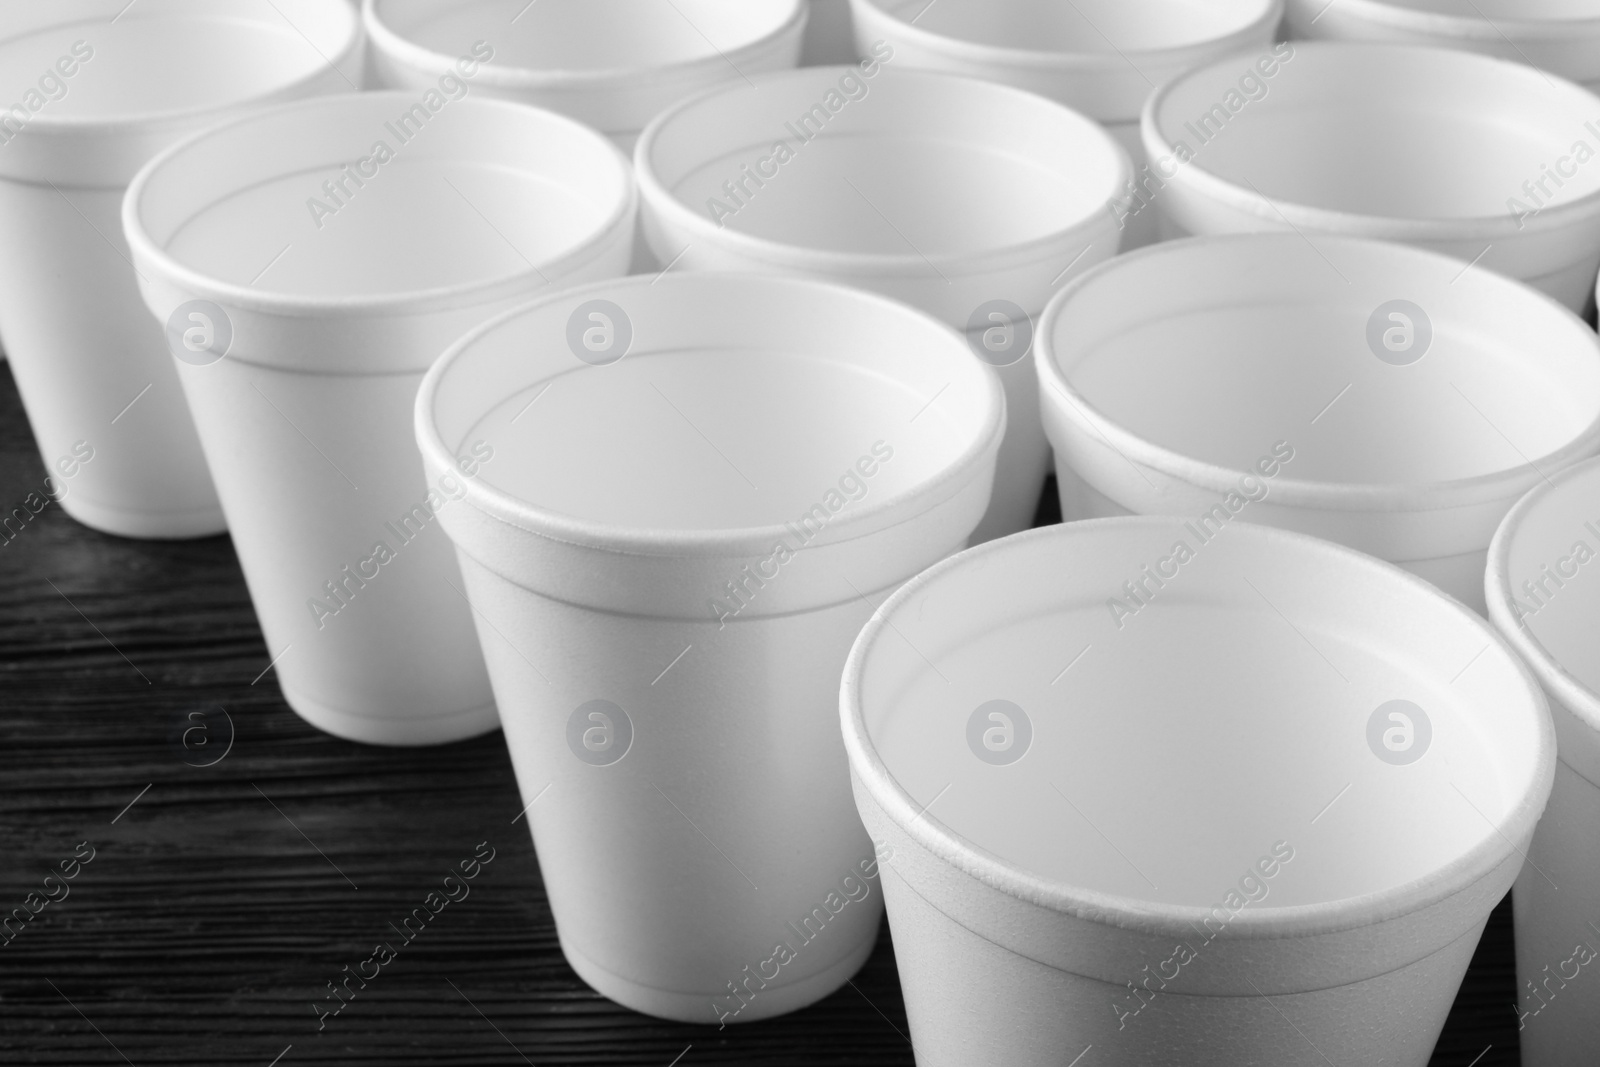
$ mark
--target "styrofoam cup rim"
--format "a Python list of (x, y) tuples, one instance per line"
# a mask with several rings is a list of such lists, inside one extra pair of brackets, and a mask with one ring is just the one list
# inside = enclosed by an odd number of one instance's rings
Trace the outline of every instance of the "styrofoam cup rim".
[[(1480, 17), (1472, 17), (1443, 12), (1420, 10), (1384, 0), (1338, 0), (1345, 12), (1368, 23), (1452, 39), (1504, 43), (1508, 39), (1528, 41), (1557, 40), (1571, 36), (1575, 32), (1600, 35), (1600, 15), (1576, 18), (1533, 18), (1497, 15), (1492, 22)], [(1288, 7), (1308, 11), (1321, 10), (1328, 0), (1288, 0)]]
[(1169, 47), (1105, 52), (1071, 52), (992, 45), (969, 41), (926, 29), (904, 20), (884, 9), (880, 0), (849, 0), (853, 6), (871, 9), (877, 18), (895, 25), (898, 33), (924, 47), (968, 62), (1012, 68), (1019, 65), (1046, 70), (1080, 71), (1090, 73), (1119, 73), (1127, 71), (1132, 61), (1143, 60), (1148, 65), (1191, 65), (1194, 60), (1211, 52), (1227, 41), (1246, 38), (1280, 22), (1284, 9), (1284, 0), (1254, 0), (1263, 10), (1250, 22), (1216, 35)]
[[(192, 294), (238, 310), (303, 318), (345, 318), (403, 313), (418, 314), (496, 300), (531, 288), (530, 283), (545, 284), (545, 273), (538, 264), (491, 279), (423, 289), (376, 294), (325, 296), (277, 291), (222, 281), (180, 261), (154, 240), (145, 225), (141, 210), (144, 192), (173, 160), (204, 140), (235, 131), (254, 122), (273, 120), (292, 112), (367, 105), (386, 100), (413, 101), (413, 95), (400, 89), (320, 96), (250, 111), (226, 122), (199, 131), (160, 152), (139, 170), (124, 196), (121, 213), (125, 235), (135, 258), (165, 281)], [(468, 97), (455, 106), (537, 117), (590, 141), (597, 152), (616, 160), (625, 192), (590, 238), (542, 267), (576, 266), (598, 255), (637, 210), (638, 190), (625, 157), (604, 134), (559, 113), (508, 100)]]
[[(477, 479), (469, 479), (463, 502), (485, 515), (530, 534), (564, 544), (623, 555), (676, 558), (723, 558), (761, 554), (787, 534), (784, 524), (708, 529), (652, 528), (591, 520), (543, 508)], [(439, 433), (433, 411), (442, 382), (460, 358), (481, 339), (523, 315), (589, 295), (606, 296), (623, 288), (731, 283), (824, 291), (892, 314), (920, 318), (923, 325), (948, 336), (954, 355), (971, 357), (964, 338), (952, 328), (917, 308), (875, 293), (827, 281), (776, 275), (709, 271), (657, 275), (631, 275), (543, 293), (480, 324), (445, 351), (425, 375), (418, 390), (414, 410), (415, 434), (425, 460), (442, 468), (453, 466), (456, 458)], [(978, 477), (999, 446), (1006, 424), (1005, 396), (1000, 380), (992, 368), (973, 360), (983, 395), (977, 399), (982, 427), (964, 449), (937, 472), (899, 493), (885, 496), (832, 523), (818, 543), (838, 544), (869, 536), (916, 519)]]
[[(1297, 230), (1404, 241), (1480, 240), (1493, 242), (1564, 230), (1574, 225), (1600, 219), (1600, 188), (1573, 201), (1553, 205), (1519, 223), (1517, 215), (1502, 213), (1461, 218), (1388, 216), (1321, 207), (1294, 200), (1268, 197), (1209, 170), (1199, 161), (1191, 161), (1163, 180), (1193, 189), (1195, 193), (1243, 212), (1281, 220)], [(1528, 71), (1571, 90), (1594, 98), (1595, 92), (1560, 75), (1488, 55), (1437, 46), (1381, 42), (1300, 40), (1292, 42), (1295, 48), (1324, 52), (1387, 51), (1391, 54), (1406, 51), (1490, 66), (1509, 66)], [(1172, 156), (1174, 148), (1157, 119), (1169, 98), (1189, 80), (1233, 62), (1246, 53), (1236, 53), (1193, 68), (1155, 89), (1145, 102), (1140, 119), (1141, 137), (1151, 160)]]
[[(721, 226), (686, 204), (663, 184), (651, 159), (657, 142), (675, 119), (703, 103), (725, 93), (745, 91), (746, 85), (735, 82), (713, 86), (682, 100), (655, 116), (640, 136), (634, 148), (634, 167), (644, 204), (709, 244), (735, 249), (767, 263), (841, 277), (859, 277), (869, 281), (890, 276), (949, 280), (949, 275), (981, 276), (1052, 257), (1061, 245), (1116, 225), (1108, 212), (1097, 209), (1073, 225), (1020, 242), (974, 252), (910, 253), (846, 252), (787, 243)], [(1098, 140), (1120, 161), (1118, 176), (1107, 190), (1107, 203), (1132, 179), (1133, 167), (1127, 152), (1100, 123), (1079, 111), (1026, 90), (965, 75), (922, 70), (894, 70), (894, 78), (964, 82), (998, 96), (1013, 95), (1059, 108), (1082, 123), (1085, 135)], [(848, 64), (767, 72), (748, 80), (757, 84), (809, 78), (856, 69)]]
[[(898, 588), (877, 608), (851, 648), (841, 679), (841, 713), (844, 741), (853, 777), (899, 829), (941, 862), (1015, 899), (1103, 925), (1166, 936), (1186, 936), (1209, 915), (1207, 907), (1158, 903), (1073, 885), (1036, 875), (961, 836), (925, 810), (894, 777), (871, 739), (860, 694), (862, 681), (874, 644), (892, 629), (892, 616), (924, 588), (986, 556), (1047, 539), (1085, 534), (1109, 527), (1138, 525), (1164, 528), (1179, 520), (1163, 516), (1118, 516), (1038, 528), (970, 548), (937, 563)], [(1519, 848), (1513, 843), (1531, 834), (1543, 810), (1554, 773), (1556, 744), (1546, 699), (1534, 676), (1499, 632), (1471, 610), (1426, 581), (1394, 565), (1333, 542), (1269, 526), (1249, 523), (1238, 528), (1269, 551), (1275, 541), (1318, 550), (1340, 564), (1384, 572), (1388, 578), (1438, 599), (1442, 609), (1453, 612), (1483, 632), (1487, 646), (1481, 657), (1494, 647), (1520, 676), (1537, 711), (1540, 739), (1530, 792), (1514, 801), (1501, 824), (1474, 847), (1422, 877), (1364, 895), (1312, 904), (1241, 911), (1231, 921), (1229, 936), (1245, 939), (1303, 938), (1357, 929), (1410, 914), (1453, 897), (1491, 874)]]
[(1552, 474), (1520, 499), (1505, 516), (1492, 539), (1488, 552), (1485, 587), (1489, 618), (1499, 632), (1525, 661), (1543, 686), (1597, 735), (1595, 740), (1600, 744), (1600, 694), (1589, 688), (1559, 662), (1523, 622), (1517, 618), (1509, 605), (1515, 594), (1511, 587), (1510, 554), (1523, 520), (1546, 499), (1559, 491), (1565, 483), (1595, 474), (1600, 468), (1600, 457), (1594, 457)]
[[(335, 54), (300, 77), (282, 81), (265, 90), (243, 99), (223, 104), (205, 103), (190, 107), (122, 115), (112, 118), (56, 115), (47, 111), (29, 117), (26, 133), (35, 136), (113, 134), (139, 129), (159, 130), (188, 127), (211, 116), (221, 118), (239, 110), (271, 105), (273, 101), (294, 98), (308, 86), (324, 79), (330, 69), (344, 77), (341, 65), (356, 56), (364, 45), (361, 16), (347, 4), (323, 5), (329, 13), (342, 7), (340, 14), (346, 21), (342, 44)], [(352, 93), (359, 91), (359, 87), (352, 86)]]
[[(1067, 419), (1106, 439), (1130, 461), (1190, 485), (1223, 493), (1235, 487), (1240, 477), (1252, 472), (1209, 463), (1150, 441), (1107, 416), (1069, 382), (1055, 355), (1056, 326), (1081, 292), (1104, 275), (1137, 267), (1143, 260), (1213, 245), (1250, 245), (1298, 247), (1304, 239), (1291, 233), (1241, 233), (1195, 236), (1151, 245), (1100, 263), (1071, 280), (1049, 301), (1036, 328), (1036, 366), (1044, 393), (1064, 400)], [(1366, 484), (1308, 480), (1284, 472), (1273, 479), (1272, 495), (1281, 505), (1332, 511), (1371, 510), (1392, 512), (1433, 510), (1499, 498), (1510, 504), (1543, 478), (1542, 468), (1560, 467), (1594, 453), (1600, 446), (1600, 408), (1587, 427), (1559, 449), (1520, 465), (1467, 478), (1426, 483)], [(1548, 295), (1491, 272), (1481, 272), (1481, 283), (1498, 288), (1509, 288), (1525, 298), (1533, 298), (1575, 328), (1575, 335), (1590, 342), (1600, 360), (1600, 340), (1571, 310)], [(1458, 261), (1444, 254), (1400, 243), (1361, 237), (1318, 237), (1324, 247), (1350, 246), (1370, 251), (1383, 249), (1394, 255), (1436, 261), (1454, 268)]]
[[(738, 59), (759, 55), (792, 36), (802, 33), (809, 17), (808, 0), (784, 0), (792, 8), (786, 18), (763, 35), (737, 49), (670, 64), (600, 69), (545, 69), (484, 65), (474, 79), (508, 90), (532, 90), (581, 87), (598, 88), (633, 82), (650, 84), (675, 77), (691, 77), (700, 72), (729, 66)], [(383, 21), (376, 9), (381, 0), (362, 0), (360, 17), (372, 46), (389, 58), (414, 70), (434, 75), (446, 72), (457, 58), (411, 42)]]

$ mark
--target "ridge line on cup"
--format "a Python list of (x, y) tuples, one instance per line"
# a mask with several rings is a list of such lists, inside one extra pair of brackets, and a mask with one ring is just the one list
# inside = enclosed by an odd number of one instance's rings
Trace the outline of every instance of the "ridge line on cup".
[[(1157, 194), (1187, 165), (1199, 155), (1199, 149), (1219, 137), (1231, 119), (1252, 102), (1264, 99), (1271, 90), (1266, 80), (1275, 77), (1281, 64), (1286, 64), (1295, 57), (1292, 42), (1281, 42), (1246, 68), (1238, 83), (1238, 89), (1231, 89), (1193, 122), (1185, 121), (1184, 126), (1197, 138), (1198, 148), (1192, 149), (1182, 140), (1175, 141), (1173, 153), (1145, 163), (1128, 183), (1124, 198), (1108, 201), (1107, 207), (1120, 230), (1126, 229), (1127, 222), (1153, 203)], [(1252, 89), (1247, 81), (1259, 86), (1259, 91)], [(1170, 163), (1170, 174), (1165, 168)]]
[[(419, 135), (431, 119), (439, 114), (447, 104), (471, 95), (468, 80), (477, 74), (480, 67), (494, 58), (494, 48), (482, 39), (474, 42), (469, 54), (457, 58), (455, 68), (461, 75), (447, 72), (439, 77), (437, 89), (428, 89), (393, 121), (382, 124), (403, 147)], [(322, 230), (325, 217), (336, 215), (353, 200), (366, 184), (381, 174), (381, 167), (394, 159), (399, 151), (380, 138), (373, 143), (369, 154), (345, 165), (337, 178), (323, 181), (321, 189), (331, 203), (326, 203), (315, 196), (307, 198), (306, 205), (316, 229)], [(348, 182), (354, 182), (355, 189), (348, 188)]]
[[(1249, 504), (1266, 499), (1270, 492), (1269, 480), (1280, 474), (1283, 465), (1293, 460), (1296, 450), (1286, 441), (1275, 442), (1270, 454), (1260, 457), (1255, 464), (1255, 473), (1246, 473), (1239, 478), (1236, 490), (1232, 490), (1193, 520), (1185, 519), (1184, 526), (1197, 540), (1199, 546), (1191, 546), (1185, 536), (1173, 544), (1170, 554), (1157, 560), (1154, 567), (1146, 563), (1135, 578), (1125, 581), (1123, 587), (1126, 597), (1109, 597), (1105, 603), (1119, 631), (1125, 627), (1127, 619), (1137, 615), (1152, 602), (1167, 583), (1179, 576), (1182, 567), (1191, 561)], [(1163, 566), (1168, 563), (1173, 564), (1170, 575)], [(1154, 582), (1156, 588), (1150, 589), (1148, 582)], [(1208, 520), (1215, 528), (1207, 527)]]
[[(1207, 932), (1202, 947), (1221, 935), (1232, 921), (1249, 905), (1265, 900), (1270, 893), (1270, 882), (1296, 855), (1294, 847), (1285, 840), (1281, 839), (1271, 845), (1270, 853), (1259, 858), (1237, 881), (1238, 889), (1230, 888), (1221, 903), (1212, 905), (1207, 917), (1201, 921)], [(1200, 951), (1184, 941), (1178, 941), (1171, 956), (1156, 965), (1158, 974), (1151, 975), (1148, 963), (1141, 969), (1145, 976), (1137, 987), (1131, 979), (1126, 984), (1129, 994), (1138, 1006), (1130, 1010), (1121, 1009), (1117, 1000), (1111, 1003), (1119, 1021), (1119, 1030), (1125, 1029), (1128, 1019), (1136, 1016), (1155, 999), (1168, 983), (1177, 979), (1183, 967), (1199, 959)], [(1152, 990), (1149, 984), (1153, 976), (1160, 987)], [(1215, 917), (1220, 910), (1227, 917), (1220, 920)], [(1172, 974), (1167, 974), (1163, 968), (1172, 964)], [(1259, 887), (1258, 896), (1249, 883)], [(1149, 994), (1148, 999), (1141, 995), (1140, 989)], [(1216, 929), (1212, 930), (1211, 923), (1217, 923)]]
[[(61, 56), (37, 79), (38, 89), (30, 88), (23, 93), (20, 101), (0, 112), (0, 146), (7, 145), (26, 128), (29, 121), (49, 104), (65, 98), (71, 90), (66, 80), (76, 75), (94, 55), (94, 48), (86, 41), (80, 38), (70, 45), (69, 54)], [(52, 80), (60, 89), (59, 94), (46, 82)], [(14, 122), (18, 125), (14, 131), (9, 124)], [(35, 105), (30, 98), (39, 98)]]
[[(866, 99), (871, 89), (864, 79), (874, 78), (894, 56), (893, 47), (880, 39), (871, 47), (871, 56), (858, 64), (860, 76), (849, 70), (838, 78), (838, 89), (829, 89), (822, 98), (796, 120), (785, 122), (785, 129), (794, 136), (795, 148), (790, 148), (787, 137), (774, 141), (769, 153), (757, 160), (753, 169), (750, 164), (742, 164), (738, 175), (722, 183), (722, 190), (732, 202), (732, 206), (715, 196), (708, 198), (706, 204), (708, 214), (720, 228), (726, 225), (725, 220), (738, 214), (768, 182), (780, 175), (782, 166), (797, 158), (800, 149), (820, 135), (829, 121), (850, 103)], [(816, 131), (811, 130), (808, 119), (816, 125)], [(769, 164), (774, 166), (770, 172), (764, 168)], [(753, 191), (748, 182), (755, 182)]]
[[(722, 592), (735, 607), (714, 596), (707, 601), (721, 631), (729, 619), (737, 616), (754, 601), (757, 592), (779, 576), (781, 567), (793, 559), (822, 532), (832, 517), (848, 506), (865, 498), (870, 488), (867, 482), (894, 456), (894, 449), (881, 438), (871, 445), (870, 454), (863, 454), (838, 480), (838, 488), (829, 487), (823, 494), (821, 500), (806, 510), (798, 520), (784, 523), (784, 528), (799, 544), (792, 548), (786, 540), (777, 541), (770, 555), (754, 564), (742, 567), (736, 576), (725, 583)], [(762, 569), (764, 564), (771, 564), (771, 574)], [(859, 492), (853, 491), (847, 480), (859, 487)], [(751, 590), (748, 583), (754, 581), (756, 588)]]

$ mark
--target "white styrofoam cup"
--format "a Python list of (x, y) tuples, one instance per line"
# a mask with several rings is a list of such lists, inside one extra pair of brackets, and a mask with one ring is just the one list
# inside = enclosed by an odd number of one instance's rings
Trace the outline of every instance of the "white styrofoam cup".
[(832, 280), (902, 299), (967, 333), (973, 354), (997, 368), (1006, 388), (1010, 421), (990, 510), (973, 537), (981, 541), (1030, 526), (1048, 469), (1049, 449), (1037, 419), (1037, 385), (1032, 369), (1033, 321), (1058, 284), (1116, 253), (1121, 232), (1104, 207), (1128, 179), (1128, 156), (1098, 124), (1050, 100), (1011, 87), (954, 75), (894, 70), (894, 50), (880, 44), (855, 66), (806, 68), (727, 85), (690, 99), (655, 119), (635, 148), (644, 233), (658, 260), (675, 270), (753, 270)]
[(0, 244), (0, 333), (43, 461), (49, 470), (87, 448), (95, 457), (76, 474), (62, 507), (77, 520), (106, 533), (145, 538), (189, 538), (220, 533), (225, 522), (160, 329), (144, 311), (119, 222), (125, 186), (149, 157), (195, 131), (261, 104), (354, 89), (361, 81), (360, 21), (342, 0), (107, 0), (19, 0), (0, 6), (0, 63), (10, 95), (0, 99), (0, 218), (7, 234)]
[(1401, 241), (1449, 254), (1469, 264), (1519, 278), (1581, 312), (1593, 295), (1600, 251), (1600, 97), (1574, 83), (1528, 66), (1473, 53), (1420, 46), (1315, 41), (1282, 43), (1270, 77), (1244, 53), (1189, 71), (1163, 86), (1147, 102), (1141, 123), (1145, 151), (1166, 182), (1154, 199), (1164, 224), (1176, 233), (1297, 232), (1314, 243), (1322, 236), (1349, 236)]
[[(1111, 1067), (1325, 1067), (1329, 1063), (1425, 1067), (1488, 916), (1514, 882), (1555, 773), (1555, 738), (1538, 684), (1489, 624), (1409, 573), (1341, 546), (1288, 531), (1249, 525), (1207, 543), (1175, 517), (1127, 517), (1064, 524), (981, 545), (933, 567), (891, 595), (862, 632), (845, 667), (840, 706), (858, 808), (875, 844), (917, 1062), (924, 1067), (1057, 1067), (1078, 1057)], [(1152, 595), (1135, 613), (1114, 609), (1137, 581)]]
[(1524, 1067), (1560, 1067), (1588, 1062), (1600, 1046), (1600, 983), (1593, 975), (1600, 955), (1600, 561), (1600, 459), (1559, 471), (1533, 490), (1509, 512), (1491, 547), (1485, 584), (1490, 618), (1543, 684), (1554, 721), (1559, 760), (1549, 806), (1537, 829), (1513, 895), (1518, 986), (1517, 1007)]
[(1476, 52), (1533, 65), (1594, 89), (1600, 89), (1600, 8), (1586, 1), (1541, 3), (1522, 0), (1344, 0), (1331, 4), (1324, 0), (1287, 0), (1285, 30), (1293, 38), (1429, 45)]
[(886, 591), (963, 545), (987, 505), (1005, 414), (1002, 387), (953, 331), (915, 310), (866, 292), (801, 279), (685, 272), (576, 287), (513, 311), (464, 338), (427, 375), (416, 399), (416, 434), (433, 477), (470, 441), (486, 440), (498, 458), (441, 519), (458, 552), (564, 955), (583, 980), (618, 1003), (658, 1017), (711, 1024), (749, 1021), (805, 1007), (842, 985), (871, 953), (881, 908), (871, 850), (852, 809), (844, 754), (833, 716), (838, 675), (854, 636)]
[(1503, 517), (1523, 494), (1562, 467), (1600, 452), (1600, 341), (1582, 321), (1548, 297), (1512, 280), (1409, 245), (1319, 236), (1314, 246), (1296, 234), (1246, 234), (1168, 242), (1112, 261), (1079, 280), (1057, 297), (1041, 320), (1038, 362), (1045, 429), (1055, 447), (1063, 516), (1070, 519), (1135, 513), (1183, 515), (1212, 535), (1243, 521), (1280, 526), (1337, 541), (1403, 566), (1479, 610), (1487, 548)]
[(1244, 0), (1232, 3), (1196, 4), (1180, 0), (1082, 0), (1067, 4), (1027, 0), (852, 0), (855, 31), (861, 49), (883, 39), (895, 48), (897, 65), (982, 78), (1026, 89), (1065, 104), (1103, 124), (1130, 155), (1133, 168), (1128, 182), (1106, 205), (1124, 231), (1122, 251), (1141, 247), (1158, 239), (1158, 212), (1143, 205), (1161, 180), (1150, 175), (1138, 128), (1141, 109), (1152, 90), (1185, 70), (1248, 48), (1268, 55), (1283, 12), (1283, 0)]
[(609, 135), (627, 151), (652, 117), (677, 100), (724, 81), (741, 81), (762, 72), (797, 65), (807, 22), (807, 0), (546, 0), (531, 5), (525, 0), (364, 0), (363, 16), (371, 43), (372, 80), (381, 87), (421, 89), (446, 73), (459, 56), (487, 48), (493, 59), (474, 80), (479, 90), (567, 114)]
[(630, 257), (638, 196), (626, 160), (610, 141), (563, 115), (438, 89), (438, 103), (415, 91), (345, 94), (258, 112), (185, 141), (151, 162), (129, 188), (123, 220), (150, 311), (171, 336), (179, 372), (285, 698), (299, 715), (333, 735), (370, 743), (428, 745), (483, 733), (498, 722), (452, 547), (437, 522), (497, 460), (490, 445), (467, 439), (449, 470), (424, 473), (411, 432), (411, 407), (423, 373), (448, 346), (474, 326), (548, 285), (621, 275)]

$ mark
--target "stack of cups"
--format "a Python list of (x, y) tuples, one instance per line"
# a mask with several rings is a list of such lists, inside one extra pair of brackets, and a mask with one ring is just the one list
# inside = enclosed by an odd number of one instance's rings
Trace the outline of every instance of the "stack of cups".
[(634, 158), (642, 195), (643, 230), (658, 260), (676, 269), (763, 271), (838, 281), (903, 300), (966, 332), (974, 355), (1000, 369), (1011, 418), (991, 509), (973, 536), (981, 541), (1030, 527), (1048, 469), (1049, 450), (1038, 422), (1037, 385), (1032, 367), (1032, 322), (1058, 284), (1116, 253), (1120, 231), (1105, 207), (1129, 179), (1128, 156), (1101, 127), (1069, 109), (1022, 90), (952, 75), (892, 70), (897, 53), (880, 42), (859, 66), (803, 69), (735, 83), (684, 102), (656, 119), (639, 141)]
[(1506, 518), (1492, 545), (1486, 582), (1490, 618), (1531, 667), (1549, 697), (1560, 752), (1550, 804), (1528, 851), (1529, 864), (1515, 886), (1514, 902), (1522, 1060), (1525, 1067), (1560, 1067), (1592, 1061), (1600, 1042), (1600, 983), (1582, 977), (1600, 960), (1600, 655), (1596, 655), (1600, 616), (1600, 460), (1558, 472), (1520, 502)]
[(145, 313), (118, 220), (124, 189), (150, 157), (189, 134), (265, 103), (352, 90), (360, 83), (361, 39), (358, 20), (343, 0), (103, 0), (53, 0), (49, 3), (7, 3), (0, 10), (0, 64), (29, 78), (0, 113), (0, 324), (14, 375), (45, 465), (52, 475), (71, 477), (70, 494), (57, 496), (67, 513), (98, 530), (130, 537), (181, 538), (217, 534), (227, 528), (161, 330)]
[(423, 374), (449, 344), (477, 324), (548, 285), (621, 275), (629, 260), (638, 199), (627, 162), (609, 140), (565, 117), (507, 102), (451, 95), (443, 80), (431, 93), (353, 93), (264, 111), (208, 131), (153, 160), (128, 191), (123, 219), (150, 311), (165, 326), (286, 701), (309, 722), (341, 737), (373, 743), (416, 744), (450, 741), (492, 729), (498, 722), (453, 553), (436, 521), (487, 470), (508, 462), (475, 435), (425, 480), (410, 430), (410, 409)]
[[(1570, 311), (1523, 285), (1436, 253), (1381, 241), (1258, 234), (1170, 241), (1106, 263), (1059, 294), (1041, 320), (1038, 364), (1045, 428), (1055, 449), (1063, 516), (1069, 520), (1136, 513), (1184, 516), (1196, 548), (1241, 522), (1281, 526), (1333, 540), (1401, 565), (1482, 612), (1482, 581), (1490, 540), (1513, 504), (1549, 473), (1600, 452), (1600, 338)], [(1128, 596), (1126, 609), (1136, 612), (1167, 575), (1165, 570)]]
[[(1516, 879), (1555, 772), (1555, 740), (1539, 686), (1486, 622), (1400, 569), (1327, 542), (1265, 527), (1244, 527), (1196, 553), (1176, 550), (1189, 536), (1180, 519), (1139, 517), (1070, 523), (976, 547), (930, 569), (892, 595), (860, 635), (845, 669), (840, 703), (859, 813), (874, 839), (917, 1062), (924, 1067), (981, 1063), (1058, 1067), (1086, 1054), (1106, 1067), (1371, 1064), (1425, 1067), (1489, 915)], [(1107, 608), (1162, 560), (1177, 559), (1182, 576), (1133, 622)]]
[(1525, 281), (1580, 312), (1591, 299), (1600, 263), (1600, 163), (1592, 162), (1600, 146), (1600, 98), (1579, 86), (1526, 66), (1464, 52), (1412, 46), (1312, 42), (1280, 46), (1277, 58), (1240, 55), (1185, 73), (1153, 93), (1142, 116), (1142, 138), (1151, 165), (1167, 180), (1149, 196), (1170, 235), (1269, 231), (1298, 233), (1315, 244), (1321, 236), (1353, 236), (1407, 242)]
[(1525, 0), (1483, 1), (1482, 6), (1470, 0), (1463, 6), (1402, 0), (1287, 0), (1285, 29), (1294, 38), (1428, 45), (1471, 51), (1536, 66), (1594, 89), (1600, 89), (1600, 11), (1593, 4), (1530, 3)]
[(1187, 69), (1249, 49), (1271, 59), (1273, 37), (1283, 13), (1283, 0), (1246, 0), (1230, 3), (1196, 4), (1181, 0), (1080, 0), (1066, 4), (1035, 0), (852, 0), (857, 41), (863, 55), (873, 42), (884, 40), (894, 48), (899, 65), (981, 78), (1030, 90), (1065, 104), (1102, 123), (1130, 155), (1134, 167), (1129, 183), (1105, 205), (1124, 231), (1123, 250), (1141, 247), (1158, 238), (1157, 212), (1147, 209), (1150, 196), (1168, 174), (1152, 170), (1140, 144), (1139, 113), (1151, 91)]
[(842, 985), (871, 953), (881, 909), (872, 850), (852, 809), (844, 750), (834, 721), (837, 681), (851, 642), (885, 592), (964, 544), (987, 505), (1005, 419), (1001, 385), (955, 333), (916, 311), (874, 295), (808, 281), (756, 276), (674, 274), (579, 287), (516, 310), (464, 338), (431, 369), (416, 398), (416, 431), (430, 479), (445, 476), (470, 442), (486, 441), (497, 455), (440, 521), (456, 546), (564, 953), (576, 972), (598, 991), (639, 1012), (696, 1023), (744, 1022), (804, 1007)]

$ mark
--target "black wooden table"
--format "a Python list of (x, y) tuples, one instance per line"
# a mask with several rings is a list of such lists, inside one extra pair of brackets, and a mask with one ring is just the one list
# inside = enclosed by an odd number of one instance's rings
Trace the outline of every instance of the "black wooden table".
[[(0, 550), (0, 913), (43, 899), (44, 878), (88, 842), (94, 858), (0, 950), (0, 1064), (314, 1065), (595, 1064), (896, 1065), (913, 1063), (887, 925), (872, 958), (852, 983), (813, 1008), (779, 1019), (723, 1029), (668, 1024), (624, 1010), (585, 987), (561, 957), (536, 861), (501, 734), (420, 751), (359, 746), (324, 735), (294, 715), (280, 697), (229, 539), (144, 543), (91, 532), (50, 503)], [(1518, 1063), (1509, 907), (1495, 912), (1433, 1061), (1436, 1067), (1501, 1067)], [(368, 957), (377, 942), (482, 841), (495, 851), (465, 899), (449, 905), (337, 1015), (321, 1019), (333, 983)], [(43, 485), (44, 473), (8, 370), (0, 371), (0, 508), (7, 512)]]

